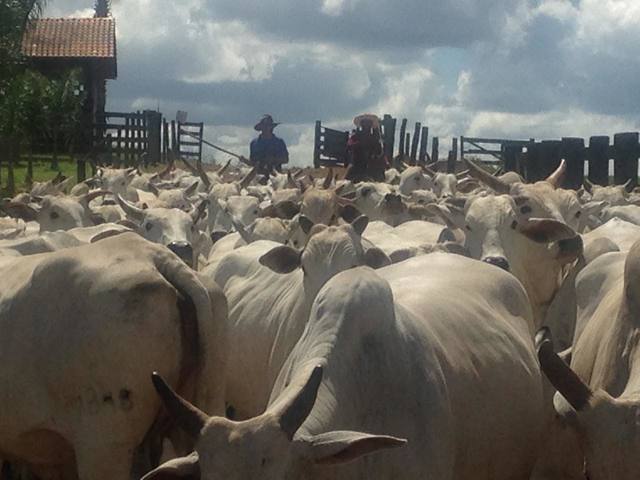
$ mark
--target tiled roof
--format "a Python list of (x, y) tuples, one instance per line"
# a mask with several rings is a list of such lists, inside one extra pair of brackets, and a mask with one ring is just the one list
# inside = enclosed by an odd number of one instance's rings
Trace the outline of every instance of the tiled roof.
[(28, 29), (23, 39), (22, 50), (24, 55), (31, 57), (49, 57), (66, 58), (73, 57), (116, 58), (115, 22), (113, 18), (70, 18), (56, 19), (48, 18), (35, 20)]

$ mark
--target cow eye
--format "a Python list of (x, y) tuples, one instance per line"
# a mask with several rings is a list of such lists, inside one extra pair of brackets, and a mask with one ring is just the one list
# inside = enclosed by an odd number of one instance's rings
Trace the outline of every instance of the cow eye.
[(123, 182), (125, 181), (121, 182), (121, 186), (125, 186), (125, 182)]
[(523, 214), (528, 214), (532, 212), (532, 208), (530, 206), (526, 205), (525, 205), (520, 208), (520, 212)]
[(513, 229), (517, 229), (516, 228), (518, 224), (517, 221), (514, 220), (511, 225), (512, 230)]
[(366, 196), (370, 194), (371, 192), (371, 190), (367, 188), (363, 189), (362, 188), (361, 194), (364, 196)]
[(577, 211), (579, 212), (576, 212), (575, 216), (576, 218), (580, 218), (582, 212), (581, 211)]
[(150, 231), (153, 226), (151, 222), (148, 222), (147, 224), (146, 222), (145, 229), (148, 231)]
[(471, 231), (472, 231), (471, 227), (468, 225), (465, 226), (466, 230)]
[(419, 182), (420, 181), (420, 177), (415, 177), (414, 180), (415, 182)]
[(53, 211), (50, 214), (50, 218), (55, 220), (55, 219), (59, 218), (59, 214), (57, 212)]
[(259, 215), (257, 214), (259, 213), (257, 209), (253, 211), (254, 216), (255, 215)]

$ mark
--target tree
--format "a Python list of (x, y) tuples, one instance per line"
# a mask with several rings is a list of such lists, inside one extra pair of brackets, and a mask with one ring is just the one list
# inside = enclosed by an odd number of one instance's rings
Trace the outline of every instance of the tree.
[(53, 149), (52, 169), (58, 169), (57, 153), (60, 146), (70, 149), (80, 134), (82, 109), (86, 96), (83, 86), (80, 69), (75, 69), (69, 71), (57, 78), (46, 79), (41, 99), (43, 118), (42, 124), (45, 135), (51, 140)]

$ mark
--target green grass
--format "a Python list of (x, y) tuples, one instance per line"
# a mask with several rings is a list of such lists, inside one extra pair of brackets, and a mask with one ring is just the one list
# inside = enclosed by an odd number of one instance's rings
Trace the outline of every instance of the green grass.
[[(50, 168), (51, 160), (50, 156), (34, 156), (33, 161), (33, 180), (39, 182), (47, 181), (55, 177), (60, 172), (67, 177), (74, 177), (74, 184), (77, 179), (77, 167), (75, 161), (71, 161), (70, 157), (60, 156), (58, 163), (58, 170), (53, 170)], [(27, 157), (23, 156), (18, 164), (14, 164), (15, 193), (27, 190), (28, 188), (25, 181), (27, 176)], [(7, 188), (8, 170), (6, 163), (2, 162), (0, 170), (0, 197), (6, 197), (11, 195)], [(87, 164), (87, 175), (91, 174), (90, 166)]]

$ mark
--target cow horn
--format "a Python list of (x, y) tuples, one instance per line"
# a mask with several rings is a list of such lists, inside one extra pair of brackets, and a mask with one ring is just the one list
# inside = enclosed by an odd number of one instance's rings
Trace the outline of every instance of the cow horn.
[(550, 382), (563, 396), (576, 411), (580, 411), (587, 405), (593, 394), (591, 390), (578, 376), (553, 350), (552, 342), (546, 338), (537, 347), (537, 354), (541, 365), (541, 369)]
[(257, 173), (257, 167), (255, 167), (251, 169), (239, 183), (239, 185), (241, 189), (245, 188), (249, 185), (256, 175)]
[(584, 189), (590, 194), (592, 194), (593, 189), (594, 185), (588, 178), (585, 178), (583, 182)]
[(88, 205), (91, 201), (98, 197), (111, 194), (111, 192), (107, 190), (93, 190), (83, 195), (78, 199), (80, 202), (85, 203)]
[(116, 194), (116, 200), (118, 204), (124, 211), (127, 216), (132, 218), (140, 222), (142, 222), (144, 218), (145, 214), (143, 210), (137, 207), (123, 199), (119, 194)]
[(231, 164), (231, 158), (229, 158), (227, 162), (216, 172), (219, 176), (223, 175), (227, 170)]
[(159, 178), (164, 179), (168, 176), (173, 169), (175, 165), (173, 161), (169, 161), (164, 169), (158, 173)]
[(555, 188), (559, 188), (563, 181), (566, 171), (566, 162), (563, 158), (556, 170), (545, 179), (545, 181), (551, 184)]
[(154, 184), (150, 183), (149, 182), (148, 187), (149, 191), (155, 195), (156, 197), (159, 196), (160, 192), (159, 190)]
[(461, 171), (455, 174), (457, 179), (462, 179), (468, 175), (469, 173), (469, 169)]
[(320, 366), (316, 366), (303, 386), (296, 392), (288, 396), (281, 407), (277, 409), (279, 423), (281, 428), (291, 441), (297, 431), (308, 417), (315, 403), (318, 391), (323, 375), (323, 368)]
[(326, 175), (323, 184), (321, 188), (326, 190), (330, 188), (333, 178), (333, 169), (329, 168)]
[(422, 166), (422, 170), (431, 177), (435, 177), (437, 173), (437, 172), (432, 169), (427, 165), (423, 165), (425, 166)]
[(623, 186), (626, 192), (630, 194), (633, 189), (632, 184), (632, 179), (630, 179), (626, 181)]
[(194, 439), (198, 438), (209, 417), (203, 412), (181, 397), (173, 390), (157, 372), (152, 372), (152, 382), (165, 407), (170, 414), (181, 428)]
[(203, 200), (192, 210), (191, 215), (193, 223), (196, 224), (204, 215), (206, 211), (206, 209), (208, 205), (208, 200), (206, 199), (204, 200)]
[(465, 158), (463, 160), (469, 171), (469, 175), (487, 185), (497, 193), (502, 194), (508, 194), (510, 191), (510, 186), (505, 182), (495, 177), (476, 165), (471, 161)]
[(211, 189), (211, 182), (208, 176), (204, 170), (200, 161), (197, 164), (197, 171), (200, 178), (207, 189)]
[(183, 157), (180, 157), (180, 158), (192, 175), (197, 176), (198, 176), (198, 170)]

